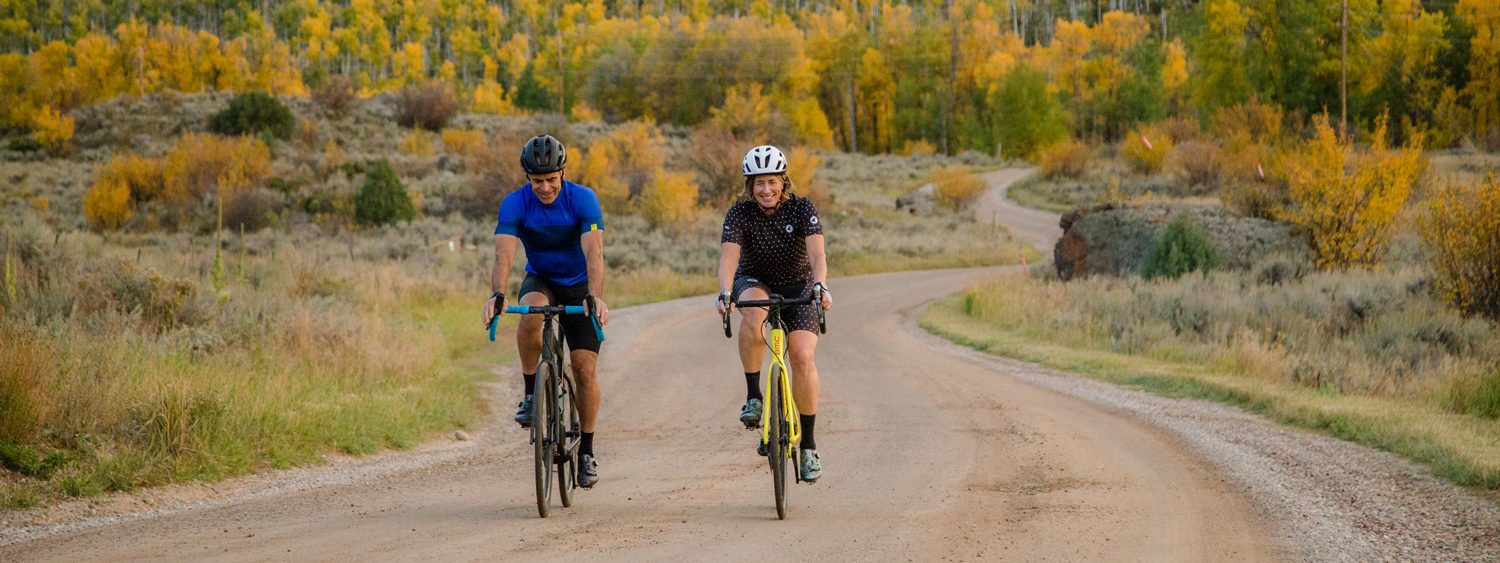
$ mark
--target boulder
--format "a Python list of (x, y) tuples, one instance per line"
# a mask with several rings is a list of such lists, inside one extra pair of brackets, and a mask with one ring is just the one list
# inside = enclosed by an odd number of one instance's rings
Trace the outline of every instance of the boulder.
[(1062, 216), (1060, 225), (1064, 232), (1054, 248), (1054, 259), (1060, 279), (1093, 275), (1127, 275), (1139, 272), (1158, 236), (1176, 215), (1185, 213), (1214, 242), (1227, 268), (1246, 269), (1274, 254), (1304, 255), (1307, 251), (1306, 243), (1292, 233), (1288, 224), (1263, 219), (1242, 217), (1217, 206), (1158, 202), (1142, 203), (1109, 203), (1077, 208)]

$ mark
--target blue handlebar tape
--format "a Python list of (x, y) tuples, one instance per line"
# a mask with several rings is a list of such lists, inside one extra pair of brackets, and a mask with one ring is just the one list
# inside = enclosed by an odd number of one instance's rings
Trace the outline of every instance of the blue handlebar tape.
[(489, 341), (495, 341), (499, 315), (494, 315), (491, 319), (488, 329), (489, 333)]

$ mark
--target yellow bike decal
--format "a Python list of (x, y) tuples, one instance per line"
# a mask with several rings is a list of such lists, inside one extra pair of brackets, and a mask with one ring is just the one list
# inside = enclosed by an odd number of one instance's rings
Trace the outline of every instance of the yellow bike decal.
[[(784, 418), (789, 422), (788, 442), (785, 454), (791, 455), (793, 447), (800, 443), (801, 433), (798, 412), (792, 390), (791, 381), (792, 372), (785, 360), (785, 332), (780, 329), (772, 329), (767, 340), (771, 353), (772, 369), (779, 367), (782, 374), (780, 379), (782, 403), (779, 407), (783, 409)], [(762, 430), (761, 443), (769, 445), (769, 430), (772, 419), (770, 411), (772, 405), (767, 401), (762, 404)], [(766, 377), (763, 397), (771, 397), (771, 377)]]

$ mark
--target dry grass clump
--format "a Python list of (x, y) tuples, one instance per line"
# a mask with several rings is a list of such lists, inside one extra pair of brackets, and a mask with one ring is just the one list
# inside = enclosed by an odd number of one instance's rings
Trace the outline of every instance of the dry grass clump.
[(1191, 140), (1178, 145), (1173, 157), (1179, 179), (1189, 185), (1210, 193), (1218, 189), (1221, 183), (1223, 162), (1221, 149), (1213, 143), (1195, 140)]
[(403, 127), (420, 128), (435, 132), (441, 131), (458, 112), (460, 103), (452, 90), (444, 81), (434, 80), (418, 86), (403, 89), (397, 97), (397, 123)]
[(935, 187), (935, 196), (939, 205), (951, 210), (960, 210), (968, 207), (981, 195), (985, 187), (983, 182), (972, 174), (965, 167), (948, 167), (932, 172), (931, 182)]
[(319, 105), (327, 111), (336, 116), (344, 116), (358, 100), (353, 81), (345, 75), (332, 75), (320, 86), (312, 91), (311, 97)]
[(1428, 197), (1425, 216), (1419, 224), (1435, 272), (1438, 289), (1447, 301), (1466, 315), (1478, 315), (1500, 322), (1500, 182), (1492, 169), (1483, 182), (1465, 184), (1453, 182), (1441, 186)]
[(1088, 163), (1091, 153), (1087, 145), (1077, 140), (1072, 140), (1053, 145), (1042, 150), (1039, 156), (1038, 168), (1041, 175), (1045, 178), (1052, 179), (1061, 178), (1078, 179), (1083, 177), (1088, 168)]
[(1500, 362), (1500, 327), (1484, 321), (1462, 318), (1433, 298), (1422, 271), (1310, 273), (1305, 269), (1272, 273), (1263, 268), (1245, 272), (1223, 271), (1169, 281), (1147, 281), (1137, 278), (1094, 278), (1071, 282), (1040, 282), (1008, 278), (977, 286), (964, 293), (965, 313), (1035, 337), (1107, 351), (1189, 363), (1215, 363), (1246, 376), (1271, 379), (1335, 393), (1363, 394), (1394, 398), (1423, 398), (1436, 406), (1459, 378), (1466, 381)]
[(1125, 136), (1120, 149), (1120, 153), (1124, 160), (1138, 173), (1150, 175), (1161, 171), (1172, 152), (1174, 145), (1171, 137), (1153, 125), (1130, 132)]

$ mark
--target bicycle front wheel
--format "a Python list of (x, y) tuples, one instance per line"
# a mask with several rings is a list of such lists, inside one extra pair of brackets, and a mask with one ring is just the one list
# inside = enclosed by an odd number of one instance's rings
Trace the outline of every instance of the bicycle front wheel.
[(557, 423), (556, 393), (557, 383), (554, 365), (544, 360), (539, 366), (536, 383), (537, 391), (534, 395), (532, 422), (532, 435), (535, 451), (535, 481), (538, 514), (543, 518), (548, 517), (550, 512), (550, 496), (552, 481), (552, 470), (557, 440), (556, 431)]
[(778, 519), (782, 520), (786, 518), (785, 486), (786, 472), (786, 455), (787, 425), (781, 379), (783, 375), (778, 367), (773, 366), (770, 371), (770, 393), (769, 402), (770, 420), (764, 421), (768, 426), (768, 458), (772, 474), (776, 508)]
[[(558, 447), (556, 453), (556, 465), (560, 500), (563, 507), (571, 507), (576, 481), (578, 442), (581, 438), (581, 423), (573, 389), (567, 384), (559, 385), (558, 404)], [(559, 381), (567, 381), (560, 378)]]

